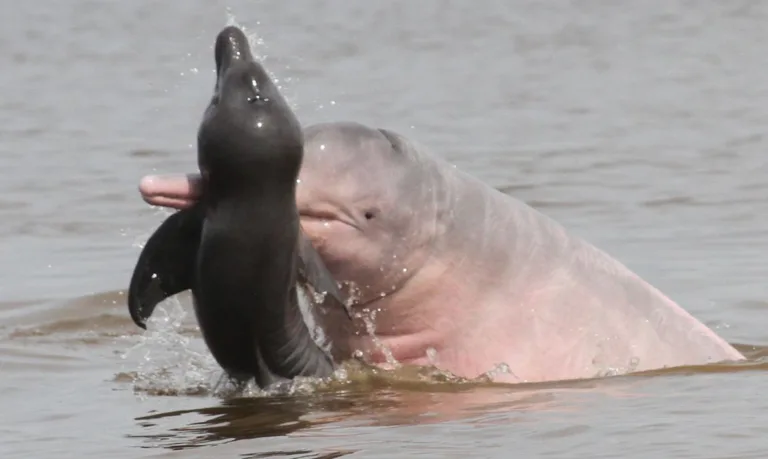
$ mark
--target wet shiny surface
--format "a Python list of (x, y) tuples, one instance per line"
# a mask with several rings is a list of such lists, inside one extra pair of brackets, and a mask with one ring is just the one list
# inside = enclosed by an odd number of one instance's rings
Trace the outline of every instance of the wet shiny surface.
[[(620, 457), (761, 458), (768, 454), (768, 382), (760, 359), (768, 339), (767, 247), (768, 55), (766, 51), (768, 4), (747, 1), (545, 2), (448, 2), (238, 1), (100, 2), (22, 2), (3, 8), (0, 31), (0, 144), (3, 178), (0, 182), (0, 400), (0, 457), (344, 457)], [(227, 21), (227, 6), (240, 24), (263, 39), (258, 49), (303, 123), (348, 119), (397, 130), (424, 143), (472, 173), (539, 208), (628, 265), (730, 341), (752, 345), (744, 350), (759, 362), (741, 366), (695, 368), (645, 376), (517, 388), (420, 382), (419, 374), (381, 375), (352, 371), (351, 381), (290, 396), (227, 399), (210, 395), (219, 375), (196, 331), (187, 295), (166, 304), (152, 331), (141, 334), (129, 319), (123, 294), (141, 244), (167, 212), (147, 207), (135, 192), (139, 177), (151, 172), (185, 172), (195, 168), (194, 136), (213, 83), (213, 39)]]

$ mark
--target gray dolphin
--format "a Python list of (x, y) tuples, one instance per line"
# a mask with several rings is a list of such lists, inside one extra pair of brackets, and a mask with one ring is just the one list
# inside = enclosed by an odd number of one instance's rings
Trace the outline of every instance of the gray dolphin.
[(187, 289), (192, 289), (196, 315), (205, 341), (215, 359), (231, 378), (241, 383), (253, 378), (261, 388), (299, 376), (328, 376), (333, 370), (332, 358), (324, 343), (315, 342), (306, 315), (299, 304), (298, 287), (307, 288), (344, 307), (345, 298), (310, 242), (301, 231), (296, 203), (296, 185), (303, 158), (303, 136), (300, 124), (260, 63), (253, 58), (246, 36), (237, 27), (229, 26), (219, 33), (215, 47), (217, 77), (213, 97), (204, 114), (198, 133), (198, 160), (206, 198), (170, 216), (148, 240), (139, 257), (130, 283), (128, 305), (132, 319), (142, 329), (158, 302)]

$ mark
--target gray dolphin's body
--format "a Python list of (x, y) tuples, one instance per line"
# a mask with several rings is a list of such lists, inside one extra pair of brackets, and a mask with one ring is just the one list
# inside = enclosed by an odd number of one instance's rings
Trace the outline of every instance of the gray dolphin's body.
[(218, 35), (215, 48), (217, 79), (213, 98), (206, 110), (198, 132), (198, 161), (206, 192), (204, 200), (169, 217), (148, 240), (139, 257), (130, 284), (128, 303), (133, 321), (142, 328), (158, 303), (168, 297), (188, 289), (192, 290), (196, 315), (205, 341), (215, 359), (230, 377), (241, 383), (253, 378), (260, 387), (299, 376), (328, 376), (334, 369), (329, 351), (314, 339), (298, 299), (298, 287), (308, 287), (343, 305), (344, 301), (333, 278), (301, 230), (296, 203), (296, 184), (303, 157), (303, 134), (299, 122), (261, 65), (253, 58), (245, 35), (236, 27), (227, 27)]

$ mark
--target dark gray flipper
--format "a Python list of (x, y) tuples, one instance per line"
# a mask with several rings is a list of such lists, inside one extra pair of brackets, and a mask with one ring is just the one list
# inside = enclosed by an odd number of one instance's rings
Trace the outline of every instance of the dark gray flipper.
[[(199, 204), (194, 207), (178, 211), (166, 219), (147, 241), (139, 257), (131, 279), (128, 295), (128, 305), (131, 317), (136, 325), (145, 329), (146, 320), (151, 316), (157, 304), (169, 297), (192, 288), (194, 284), (194, 268), (200, 242), (203, 222), (203, 210)], [(350, 318), (352, 314), (345, 295), (341, 291), (312, 244), (304, 234), (300, 232), (298, 275), (300, 282), (311, 285), (314, 291), (320, 293), (324, 292), (344, 308)]]
[(178, 211), (166, 219), (147, 241), (139, 257), (131, 279), (128, 295), (128, 306), (131, 317), (138, 327), (146, 329), (146, 321), (152, 314), (158, 303), (173, 295), (192, 288), (194, 283), (195, 264), (200, 243), (204, 216), (202, 206), (198, 204), (191, 208)]
[(345, 310), (349, 318), (352, 319), (352, 313), (347, 296), (342, 293), (332, 275), (329, 271), (309, 239), (300, 230), (299, 235), (299, 252), (298, 275), (299, 281), (311, 285), (315, 292), (328, 295), (341, 305)]

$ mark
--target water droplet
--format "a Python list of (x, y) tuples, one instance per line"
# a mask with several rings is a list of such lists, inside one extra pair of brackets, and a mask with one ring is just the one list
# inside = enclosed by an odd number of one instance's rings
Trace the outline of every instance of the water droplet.
[(330, 103), (331, 105), (335, 105), (336, 103), (336, 102), (332, 100)]
[(302, 180), (298, 179), (296, 181), (297, 184), (301, 183), (301, 181)]
[(258, 128), (260, 128), (264, 125), (263, 124), (262, 122), (258, 122), (257, 125)]
[(407, 273), (408, 269), (407, 268), (403, 268), (402, 271), (403, 273)]
[(197, 74), (199, 72), (198, 68), (195, 67), (195, 68), (190, 69), (191, 72), (195, 74)]
[(151, 279), (156, 279), (158, 277), (156, 273), (154, 273), (151, 275)]
[(325, 144), (321, 144), (320, 148), (321, 150), (325, 150), (326, 147)]

